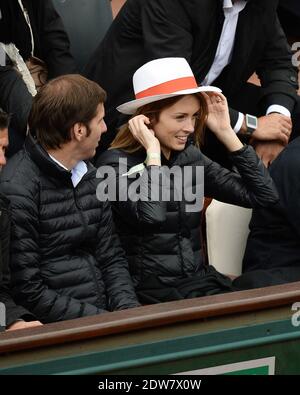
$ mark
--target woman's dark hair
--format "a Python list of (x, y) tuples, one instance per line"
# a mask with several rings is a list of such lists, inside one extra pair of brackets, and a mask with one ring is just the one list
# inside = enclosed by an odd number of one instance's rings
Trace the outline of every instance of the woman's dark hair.
[(75, 74), (61, 76), (52, 80), (42, 87), (34, 98), (32, 108), (29, 117), (29, 127), (32, 133), (36, 135), (38, 141), (45, 149), (56, 149), (61, 147), (61, 145), (71, 140), (71, 128), (77, 123), (81, 123), (87, 126), (88, 134), (90, 133), (88, 126), (89, 122), (96, 116), (98, 107), (100, 103), (104, 103), (106, 99), (106, 92), (96, 83), (87, 79), (80, 75)]

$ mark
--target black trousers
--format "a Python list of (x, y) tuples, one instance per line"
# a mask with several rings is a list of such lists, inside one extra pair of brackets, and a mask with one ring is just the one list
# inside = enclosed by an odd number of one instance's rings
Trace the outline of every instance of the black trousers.
[(16, 70), (8, 66), (6, 67), (0, 66), (0, 106), (3, 110), (11, 115), (11, 121), (9, 129), (9, 147), (6, 153), (7, 157), (10, 157), (22, 148), (25, 138), (27, 126), (27, 122), (32, 103), (32, 97), (27, 88), (22, 78)]
[[(234, 98), (229, 101), (229, 106), (243, 113), (248, 113), (259, 117), (265, 115), (265, 113), (260, 106), (261, 98), (261, 87), (248, 83), (244, 85), (244, 86)], [(228, 157), (226, 148), (218, 140), (208, 129), (205, 134), (204, 145), (202, 149), (203, 153), (213, 160), (230, 169), (232, 165)], [(292, 134), (290, 140), (291, 140), (300, 135), (300, 95), (292, 115), (293, 127)]]

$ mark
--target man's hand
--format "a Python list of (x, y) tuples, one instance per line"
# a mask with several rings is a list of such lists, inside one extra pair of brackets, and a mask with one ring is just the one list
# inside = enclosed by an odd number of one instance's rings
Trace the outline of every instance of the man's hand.
[(257, 140), (261, 140), (265, 141), (276, 140), (281, 141), (283, 145), (287, 145), (289, 140), (290, 135), (292, 130), (292, 122), (290, 118), (281, 114), (275, 113), (271, 113), (271, 114), (258, 118), (258, 125), (257, 129), (253, 132), (252, 137)]
[(9, 331), (21, 329), (25, 329), (31, 327), (35, 327), (44, 325), (39, 321), (32, 321), (28, 322), (21, 320), (19, 321), (17, 321), (10, 325), (8, 329), (7, 327), (7, 331)]
[(256, 141), (252, 144), (255, 148), (257, 154), (261, 159), (266, 167), (270, 167), (268, 166), (274, 161), (284, 148), (283, 144), (277, 141)]

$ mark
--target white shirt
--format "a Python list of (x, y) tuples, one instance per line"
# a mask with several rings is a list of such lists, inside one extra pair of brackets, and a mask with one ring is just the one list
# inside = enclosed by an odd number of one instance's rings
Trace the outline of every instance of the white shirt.
[[(71, 171), (72, 175), (71, 177), (74, 188), (77, 186), (85, 174), (87, 173), (88, 169), (86, 163), (83, 161), (79, 161), (74, 167)], [(53, 155), (48, 154), (51, 159), (61, 167), (67, 171), (70, 171), (64, 165), (52, 156)]]
[(214, 61), (206, 77), (203, 81), (203, 85), (209, 85), (220, 75), (223, 70), (231, 61), (232, 57), (239, 14), (245, 7), (248, 3), (244, 0), (240, 0), (233, 4), (232, 5), (232, 0), (223, 0), (223, 6), (224, 14), (225, 18), (222, 31), (218, 45)]
[[(231, 62), (235, 41), (235, 37), (238, 23), (239, 13), (244, 9), (247, 4), (247, 2), (243, 0), (238, 0), (233, 5), (232, 0), (223, 0), (223, 9), (225, 18), (222, 31), (218, 45), (214, 61), (206, 77), (202, 82), (202, 85), (210, 85), (221, 73), (226, 66)], [(267, 114), (275, 111), (287, 116), (291, 116), (289, 110), (282, 106), (278, 105), (272, 105), (267, 110)], [(237, 133), (241, 129), (244, 119), (244, 114), (239, 113), (239, 118), (233, 130)]]

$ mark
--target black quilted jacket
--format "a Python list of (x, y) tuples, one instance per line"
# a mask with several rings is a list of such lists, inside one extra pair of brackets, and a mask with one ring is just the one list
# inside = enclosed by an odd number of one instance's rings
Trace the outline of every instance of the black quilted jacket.
[[(10, 224), (10, 220), (9, 201), (4, 196), (0, 195), (0, 302), (5, 304), (6, 312), (6, 326), (9, 326), (13, 323), (18, 319), (23, 319), (27, 321), (35, 320), (35, 317), (26, 310), (21, 306), (17, 306), (13, 300), (11, 295), (10, 284), (9, 257)], [(1, 319), (0, 322), (1, 325)]]
[(100, 203), (96, 197), (96, 186), (95, 169), (88, 163), (88, 171), (75, 189), (71, 180), (71, 173), (63, 169), (52, 161), (47, 154), (32, 138), (28, 136), (24, 149), (12, 158), (2, 172), (0, 190), (11, 200), (12, 226), (11, 255), (10, 267), (15, 300), (24, 306), (43, 322), (60, 321), (100, 313), (106, 310), (115, 310), (138, 306), (138, 304), (129, 274), (126, 259), (118, 238), (114, 230), (111, 211), (109, 203)]
[[(130, 271), (136, 287), (142, 285), (152, 273), (166, 284), (171, 284), (179, 279), (194, 276), (203, 269), (203, 262), (201, 250), (201, 216), (200, 209), (196, 212), (187, 212), (183, 193), (183, 201), (160, 201), (119, 201), (114, 203), (115, 222), (128, 258)], [(231, 172), (206, 157), (194, 145), (188, 145), (185, 150), (174, 155), (169, 162), (162, 163), (168, 167), (177, 166), (183, 167), (188, 166), (204, 166), (204, 192), (206, 197), (212, 197), (224, 202), (239, 205), (245, 207), (264, 207), (273, 205), (279, 200), (272, 180), (267, 170), (257, 156), (251, 146), (245, 146), (240, 150), (229, 154), (239, 173)], [(128, 154), (120, 150), (109, 150), (100, 157), (100, 164), (113, 166), (119, 174), (119, 158), (127, 158), (127, 167), (121, 174), (126, 174), (132, 167), (142, 162), (145, 158), (145, 153), (133, 154)], [(162, 185), (149, 177), (144, 177), (144, 172), (142, 177), (145, 181), (145, 189)], [(135, 178), (128, 177), (128, 185), (134, 182)], [(171, 181), (171, 193), (174, 186)]]

